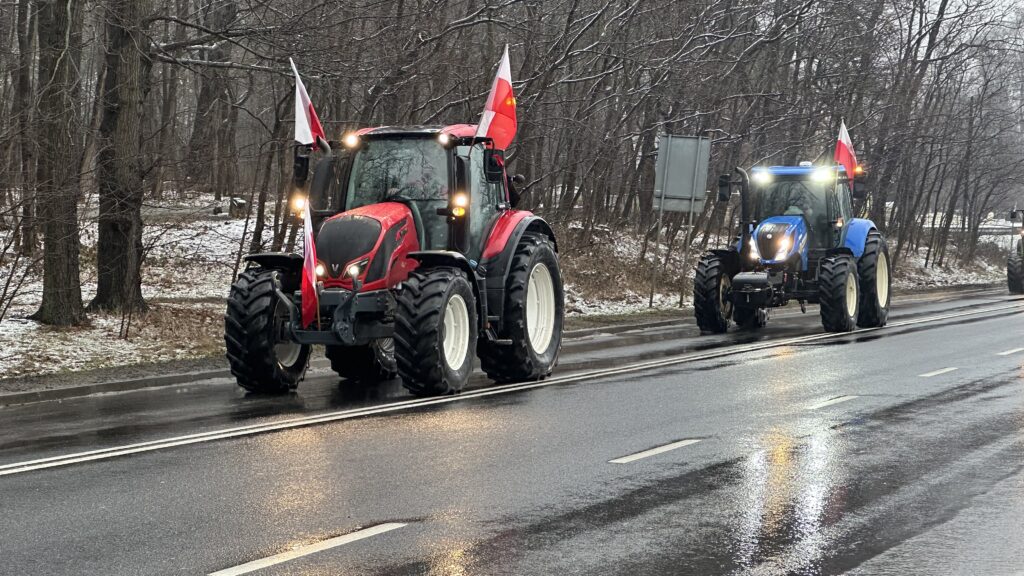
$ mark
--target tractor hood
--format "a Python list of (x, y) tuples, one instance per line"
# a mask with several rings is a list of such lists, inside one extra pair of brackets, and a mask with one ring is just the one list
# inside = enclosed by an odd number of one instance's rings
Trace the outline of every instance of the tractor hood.
[(771, 264), (785, 262), (795, 254), (803, 255), (806, 248), (808, 227), (803, 216), (795, 215), (770, 217), (760, 222), (755, 229), (752, 238), (752, 246), (756, 251), (759, 261), (766, 264)]
[(409, 252), (419, 250), (419, 243), (414, 220), (410, 208), (399, 202), (384, 202), (354, 209), (329, 218), (321, 226), (315, 240), (318, 261), (323, 265), (324, 275), (320, 278), (326, 288), (353, 288), (352, 272), (356, 272), (364, 291), (391, 287), (407, 277), (416, 263), (406, 258)]

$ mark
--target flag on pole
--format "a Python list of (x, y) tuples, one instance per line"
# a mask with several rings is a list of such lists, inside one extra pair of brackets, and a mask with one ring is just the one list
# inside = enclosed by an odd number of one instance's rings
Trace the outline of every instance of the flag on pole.
[(309, 326), (318, 315), (319, 307), (319, 296), (316, 286), (316, 272), (317, 258), (309, 207), (304, 208), (304, 260), (301, 284), (301, 302), (302, 324), (304, 328)]
[[(316, 276), (317, 259), (310, 212), (308, 204), (303, 207), (304, 232), (303, 239), (304, 260), (301, 283), (301, 300), (302, 328), (308, 327), (318, 315), (319, 306)], [(325, 133), (300, 77), (295, 62), (289, 59), (295, 76), (295, 141), (300, 144), (317, 146), (316, 136), (326, 139)]]
[(834, 156), (834, 160), (844, 166), (848, 178), (854, 178), (857, 162), (852, 141), (845, 125), (845, 121), (842, 121)]
[(295, 134), (294, 138), (298, 143), (307, 145), (312, 144), (316, 148), (316, 137), (320, 136), (326, 140), (326, 136), (315, 110), (313, 106), (293, 60), (289, 58), (295, 77)]
[(487, 137), (493, 139), (495, 148), (502, 150), (506, 149), (514, 139), (517, 130), (516, 107), (516, 100), (513, 93), (508, 50), (506, 46), (486, 104), (478, 126), (476, 137)]

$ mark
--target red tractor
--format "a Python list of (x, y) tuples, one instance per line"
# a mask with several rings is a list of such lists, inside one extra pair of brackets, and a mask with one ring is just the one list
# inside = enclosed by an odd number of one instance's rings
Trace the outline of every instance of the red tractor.
[[(474, 351), (486, 375), (499, 382), (543, 379), (552, 372), (560, 352), (564, 302), (555, 235), (545, 221), (529, 212), (513, 208), (518, 198), (505, 171), (504, 155), (490, 139), (477, 137), (475, 124), (441, 127), (387, 127), (363, 129), (346, 135), (341, 145), (318, 141), (323, 154), (315, 167), (308, 198), (299, 197), (293, 208), (310, 211), (316, 241), (319, 314), (316, 322), (304, 327), (300, 321), (302, 256), (290, 253), (265, 253), (246, 256), (247, 266), (232, 286), (228, 300), (225, 338), (229, 365), (240, 386), (252, 392), (274, 393), (293, 390), (304, 376), (313, 344), (324, 345), (333, 370), (348, 380), (376, 381), (400, 375), (406, 388), (418, 397), (460, 392), (472, 374)], [(311, 148), (296, 147), (295, 182), (304, 187)]]

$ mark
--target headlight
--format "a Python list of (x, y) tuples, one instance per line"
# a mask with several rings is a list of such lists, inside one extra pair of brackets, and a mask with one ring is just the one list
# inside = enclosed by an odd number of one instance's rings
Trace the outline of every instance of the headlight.
[(765, 185), (771, 182), (772, 178), (771, 172), (763, 171), (753, 172), (752, 179), (755, 183), (761, 185)]
[(465, 216), (467, 208), (469, 205), (469, 197), (464, 193), (460, 192), (455, 194), (452, 198), (452, 203), (451, 214), (456, 217), (461, 217)]
[(354, 133), (349, 133), (344, 136), (343, 141), (344, 146), (347, 148), (353, 149), (359, 146), (360, 142), (360, 138), (358, 134)]
[(750, 238), (748, 243), (750, 248), (750, 255), (751, 259), (756, 260), (760, 259), (759, 251), (757, 247), (756, 242), (754, 235), (753, 234)]
[(315, 273), (317, 277), (324, 277), (326, 273), (326, 269), (322, 263), (317, 263), (315, 267)]
[(346, 270), (346, 274), (353, 279), (357, 279), (362, 273), (366, 266), (368, 265), (369, 261), (368, 259), (363, 259), (348, 266)]
[(775, 260), (783, 260), (789, 255), (789, 251), (792, 246), (792, 239), (789, 235), (785, 235), (779, 240), (778, 247), (777, 251), (775, 255)]
[(439, 134), (437, 139), (441, 146), (446, 147), (450, 144), (451, 139), (449, 134), (442, 132)]
[(306, 206), (306, 197), (299, 195), (295, 195), (292, 200), (291, 203), (293, 211), (297, 213), (302, 213)]
[(812, 173), (812, 179), (816, 181), (822, 182), (827, 181), (833, 178), (834, 174), (833, 170), (829, 168), (817, 168)]

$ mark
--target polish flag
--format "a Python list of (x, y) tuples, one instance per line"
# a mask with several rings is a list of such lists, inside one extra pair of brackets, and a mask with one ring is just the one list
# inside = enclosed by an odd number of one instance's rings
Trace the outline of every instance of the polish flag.
[(304, 208), (304, 260), (301, 283), (301, 302), (302, 324), (304, 328), (309, 326), (318, 315), (319, 303), (319, 296), (317, 288), (316, 272), (317, 258), (309, 207)]
[(321, 124), (296, 67), (293, 60), (289, 59), (295, 76), (295, 134), (294, 138), (298, 143), (308, 145), (312, 144), (314, 149), (317, 149), (316, 137), (320, 136), (326, 140), (326, 136)]
[(507, 44), (478, 126), (476, 136), (491, 138), (496, 149), (504, 150), (510, 145), (514, 138), (517, 130), (516, 107), (516, 100), (513, 92), (508, 51)]
[(834, 160), (844, 167), (848, 178), (853, 179), (857, 163), (853, 145), (849, 134), (845, 125), (845, 121), (842, 121), (834, 156)]
[[(308, 204), (303, 210), (304, 228), (303, 244), (304, 252), (304, 260), (301, 283), (301, 298), (302, 328), (308, 327), (318, 315), (319, 306), (316, 276), (317, 259), (310, 212)], [(326, 139), (324, 131), (293, 61), (289, 59), (295, 76), (295, 142), (306, 145), (312, 144), (315, 150), (317, 136)]]

